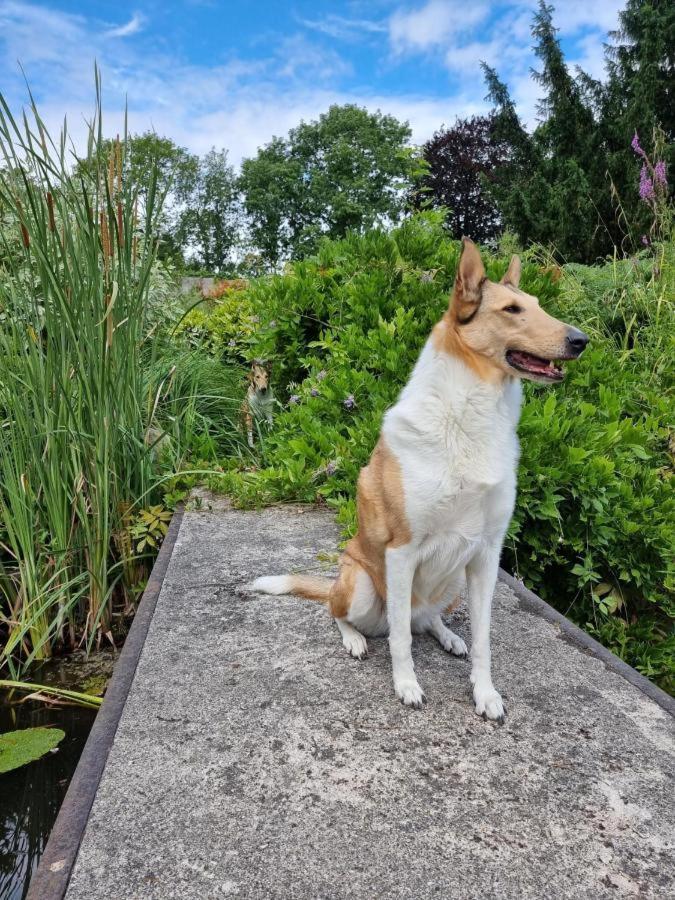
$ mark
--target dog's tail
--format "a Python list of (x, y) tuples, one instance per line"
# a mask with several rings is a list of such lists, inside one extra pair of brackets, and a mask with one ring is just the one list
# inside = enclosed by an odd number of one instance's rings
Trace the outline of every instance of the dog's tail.
[(333, 579), (315, 576), (295, 575), (283, 575), (279, 576), (265, 576), (257, 578), (251, 586), (252, 590), (275, 595), (292, 594), (305, 598), (324, 602), (328, 600), (333, 583)]

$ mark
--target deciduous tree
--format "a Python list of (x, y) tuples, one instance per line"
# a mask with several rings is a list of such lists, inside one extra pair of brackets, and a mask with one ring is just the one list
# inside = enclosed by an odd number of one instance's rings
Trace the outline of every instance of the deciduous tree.
[(253, 158), (244, 161), (240, 182), (250, 223), (252, 240), (273, 267), (287, 256), (301, 257), (314, 251), (321, 237), (340, 238), (350, 229), (362, 230), (377, 223), (397, 220), (404, 206), (416, 164), (414, 153), (408, 144), (411, 134), (408, 125), (380, 112), (373, 113), (354, 105), (332, 106), (314, 122), (302, 122), (288, 134), (287, 139), (275, 138)]

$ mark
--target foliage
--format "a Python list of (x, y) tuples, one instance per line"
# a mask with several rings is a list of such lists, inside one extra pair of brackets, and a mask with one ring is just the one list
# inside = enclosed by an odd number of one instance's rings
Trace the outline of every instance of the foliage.
[[(531, 251), (524, 259), (522, 287), (540, 298), (542, 305), (592, 334), (592, 344), (581, 359), (569, 365), (566, 383), (557, 389), (528, 384), (520, 431), (523, 448), (519, 498), (504, 556), (505, 563), (554, 604), (595, 633), (630, 662), (668, 688), (673, 686), (673, 590), (672, 553), (675, 514), (671, 480), (673, 464), (668, 427), (673, 415), (674, 253), (671, 243), (662, 248), (659, 260), (612, 261), (601, 267), (570, 266), (562, 270), (548, 257)], [(335, 508), (347, 534), (355, 527), (355, 482), (376, 441), (384, 411), (394, 402), (430, 330), (446, 307), (460, 247), (444, 235), (440, 215), (428, 213), (411, 219), (389, 234), (377, 230), (324, 244), (315, 258), (294, 264), (286, 273), (251, 283), (246, 295), (261, 320), (247, 352), (273, 359), (275, 390), (285, 405), (260, 449), (259, 468), (233, 469), (213, 480), (244, 504), (292, 500), (326, 502)], [(506, 269), (507, 257), (486, 257), (489, 277), (498, 278)]]
[(254, 157), (243, 161), (240, 182), (254, 244), (272, 269), (289, 256), (296, 258), (313, 252), (322, 236), (343, 237), (349, 229), (363, 229), (385, 221), (397, 219), (404, 206), (405, 192), (416, 169), (415, 157), (407, 144), (411, 133), (409, 127), (391, 116), (370, 112), (354, 105), (332, 106), (314, 122), (302, 123), (290, 131), (287, 139), (275, 138)]
[(171, 347), (166, 356), (160, 356), (148, 370), (148, 397), (155, 397), (155, 408), (152, 417), (154, 425), (147, 435), (147, 442), (152, 454), (158, 458), (159, 468), (166, 472), (179, 471), (195, 459), (213, 462), (240, 449), (239, 414), (245, 391), (245, 372), (236, 364), (224, 364), (201, 347), (179, 350)]
[(65, 732), (56, 728), (36, 727), (0, 734), (0, 774), (9, 772), (40, 758), (56, 748), (60, 742), (65, 736)]
[(493, 195), (507, 224), (515, 229), (524, 243), (534, 241), (554, 245), (563, 259), (592, 260), (610, 250), (615, 235), (598, 228), (599, 213), (603, 222), (611, 221), (610, 187), (605, 177), (606, 164), (602, 154), (601, 139), (591, 108), (585, 100), (580, 78), (573, 77), (567, 67), (552, 19), (552, 8), (541, 1), (532, 26), (536, 54), (541, 62), (541, 70), (533, 74), (545, 92), (539, 105), (540, 123), (530, 137), (513, 117), (513, 108), (507, 91), (497, 89), (498, 78), (492, 70), (486, 69), (491, 99), (498, 105), (496, 115), (498, 133), (512, 134), (518, 150), (529, 143), (526, 153), (513, 151), (517, 162), (498, 174), (493, 190)]
[[(0, 146), (7, 164), (0, 172), (0, 578), (0, 668), (8, 667), (13, 678), (32, 662), (83, 639), (88, 647), (122, 623), (143, 584), (167, 515), (155, 505), (161, 500), (157, 481), (198, 430), (203, 443), (206, 418), (190, 377), (181, 378), (188, 366), (184, 359), (168, 362), (176, 353), (169, 334), (177, 311), (175, 282), (155, 258), (160, 207), (157, 169), (150, 168), (141, 194), (140, 179), (125, 181), (130, 168), (128, 140), (108, 144), (103, 138), (99, 93), (90, 132), (88, 156), (72, 169), (66, 134), (53, 143), (34, 106), (21, 131), (3, 100), (0, 109)], [(172, 454), (160, 454), (166, 430), (170, 430)], [(203, 365), (216, 370), (223, 384), (222, 368), (208, 357)], [(144, 522), (144, 510), (155, 510), (153, 522)], [(161, 363), (165, 374), (154, 380)], [(221, 437), (228, 424), (218, 423)], [(225, 452), (224, 438), (216, 449)]]
[(443, 207), (448, 210), (446, 225), (452, 237), (457, 239), (467, 235), (480, 242), (494, 240), (501, 232), (501, 217), (493, 199), (484, 187), (485, 181), (493, 181), (495, 170), (507, 163), (507, 144), (499, 140), (495, 132), (493, 120), (487, 116), (474, 116), (468, 119), (458, 119), (452, 128), (439, 130), (423, 147), (423, 157), (429, 167), (420, 180), (415, 199), (417, 206)]
[(198, 170), (188, 204), (181, 214), (177, 234), (179, 245), (195, 256), (199, 264), (211, 272), (222, 272), (234, 266), (234, 252), (239, 243), (239, 233), (241, 222), (241, 211), (236, 178), (232, 166), (227, 163), (227, 150), (217, 151), (213, 149), (199, 161)]
[(247, 359), (245, 350), (258, 326), (260, 318), (255, 314), (252, 302), (246, 289), (247, 282), (240, 280), (222, 282), (216, 286), (209, 301), (194, 307), (181, 321), (179, 330), (185, 334), (191, 346), (207, 348), (211, 353), (221, 358), (242, 356)]
[[(675, 27), (672, 5), (657, 1), (629, 3), (621, 18), (622, 25), (607, 53), (608, 78), (604, 84), (578, 69), (574, 76), (567, 66), (553, 22), (553, 8), (540, 1), (532, 26), (536, 52), (542, 69), (533, 75), (544, 91), (539, 106), (540, 123), (529, 135), (519, 121), (510, 94), (493, 69), (483, 66), (494, 111), (494, 135), (509, 145), (510, 157), (489, 188), (506, 225), (516, 231), (523, 243), (537, 242), (554, 247), (560, 259), (590, 262), (613, 252), (615, 246), (632, 252), (641, 246), (641, 236), (648, 231), (649, 215), (636, 189), (639, 167), (629, 145), (636, 130), (647, 143), (661, 121), (667, 143), (672, 141), (672, 101), (665, 105), (673, 86), (668, 38)], [(665, 163), (672, 162), (672, 148), (666, 148)]]
[(133, 525), (130, 529), (130, 535), (135, 544), (135, 549), (138, 554), (142, 554), (148, 547), (157, 550), (165, 537), (172, 514), (161, 505), (154, 505), (146, 509), (140, 510)]
[[(179, 146), (170, 139), (149, 131), (142, 134), (125, 136), (121, 149), (124, 182), (137, 198), (140, 206), (144, 209), (151, 189), (157, 195), (165, 198), (156, 226), (161, 238), (159, 248), (159, 258), (179, 261), (182, 257), (182, 243), (179, 233), (181, 219), (199, 180), (199, 159), (185, 148)], [(103, 138), (87, 157), (78, 161), (75, 172), (76, 176), (94, 180), (105, 167), (112, 154), (117, 152), (118, 141)]]
[(13, 680), (0, 679), (0, 688), (9, 692), (20, 691), (30, 695), (24, 699), (40, 699), (52, 704), (62, 705), (64, 704), (81, 706), (87, 708), (99, 709), (103, 701), (101, 695), (107, 683), (107, 677), (99, 676), (88, 680), (94, 682), (99, 691), (95, 694), (87, 683), (87, 690), (92, 691), (88, 693), (80, 692), (45, 684), (39, 684)]

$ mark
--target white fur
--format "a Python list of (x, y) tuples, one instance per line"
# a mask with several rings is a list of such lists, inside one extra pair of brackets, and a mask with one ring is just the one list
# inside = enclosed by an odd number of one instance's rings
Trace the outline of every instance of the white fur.
[(291, 577), (287, 575), (279, 576), (266, 576), (258, 577), (250, 586), (251, 590), (258, 591), (269, 594), (280, 595), (291, 593)]
[(264, 393), (251, 384), (248, 389), (246, 401), (250, 415), (250, 423), (247, 433), (248, 446), (254, 447), (254, 435), (253, 428), (254, 424), (259, 425), (264, 421), (270, 428), (273, 423), (273, 413), (275, 404), (275, 400), (271, 387)]
[[(481, 380), (459, 359), (435, 349), (431, 338), (426, 344), (408, 382), (394, 406), (386, 413), (381, 433), (387, 447), (400, 464), (406, 516), (411, 533), (410, 543), (386, 550), (385, 565), (387, 599), (385, 612), (367, 572), (359, 570), (347, 617), (336, 621), (347, 651), (361, 659), (368, 652), (364, 635), (389, 635), (394, 691), (405, 705), (420, 708), (426, 700), (415, 674), (411, 651), (412, 632), (430, 632), (448, 652), (461, 656), (467, 655), (466, 643), (443, 624), (440, 612), (468, 585), (472, 637), (470, 677), (477, 714), (500, 721), (505, 713), (501, 698), (491, 682), (490, 615), (502, 541), (514, 507), (519, 449), (516, 433), (522, 398), (520, 380), (507, 377), (499, 386)], [(252, 588), (272, 594), (287, 593), (292, 587), (288, 576), (257, 578)], [(419, 604), (412, 608), (413, 592)]]
[[(461, 360), (435, 349), (429, 340), (397, 402), (386, 414), (381, 434), (401, 466), (407, 520), (412, 533), (411, 543), (386, 552), (387, 602), (395, 693), (408, 705), (418, 706), (425, 698), (415, 676), (411, 653), (411, 630), (429, 630), (449, 652), (464, 654), (466, 645), (441, 623), (439, 612), (468, 582), (472, 635), (472, 684), (477, 713), (500, 720), (504, 713), (502, 701), (492, 684), (490, 650), (490, 610), (502, 542), (514, 505), (519, 448), (516, 432), (521, 403), (520, 381), (508, 378), (499, 386), (480, 380)], [(411, 611), (412, 592), (423, 605)]]

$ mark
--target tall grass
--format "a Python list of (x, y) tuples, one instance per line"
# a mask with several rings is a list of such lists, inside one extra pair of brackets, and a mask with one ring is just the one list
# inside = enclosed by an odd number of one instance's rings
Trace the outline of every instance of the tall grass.
[(149, 349), (149, 281), (155, 256), (153, 225), (163, 198), (157, 195), (156, 172), (149, 173), (149, 191), (140, 205), (137, 188), (125, 182), (127, 137), (109, 144), (103, 140), (100, 83), (96, 73), (96, 110), (89, 126), (86, 158), (76, 158), (65, 128), (54, 142), (34, 106), (17, 122), (0, 95), (0, 455), (0, 669), (6, 666), (14, 678), (32, 661), (48, 658), (59, 642), (72, 643), (80, 634), (88, 645), (110, 630), (113, 598), (126, 599), (138, 577), (127, 534), (135, 503), (147, 497), (152, 487), (152, 457), (145, 439), (149, 407), (142, 366)]

